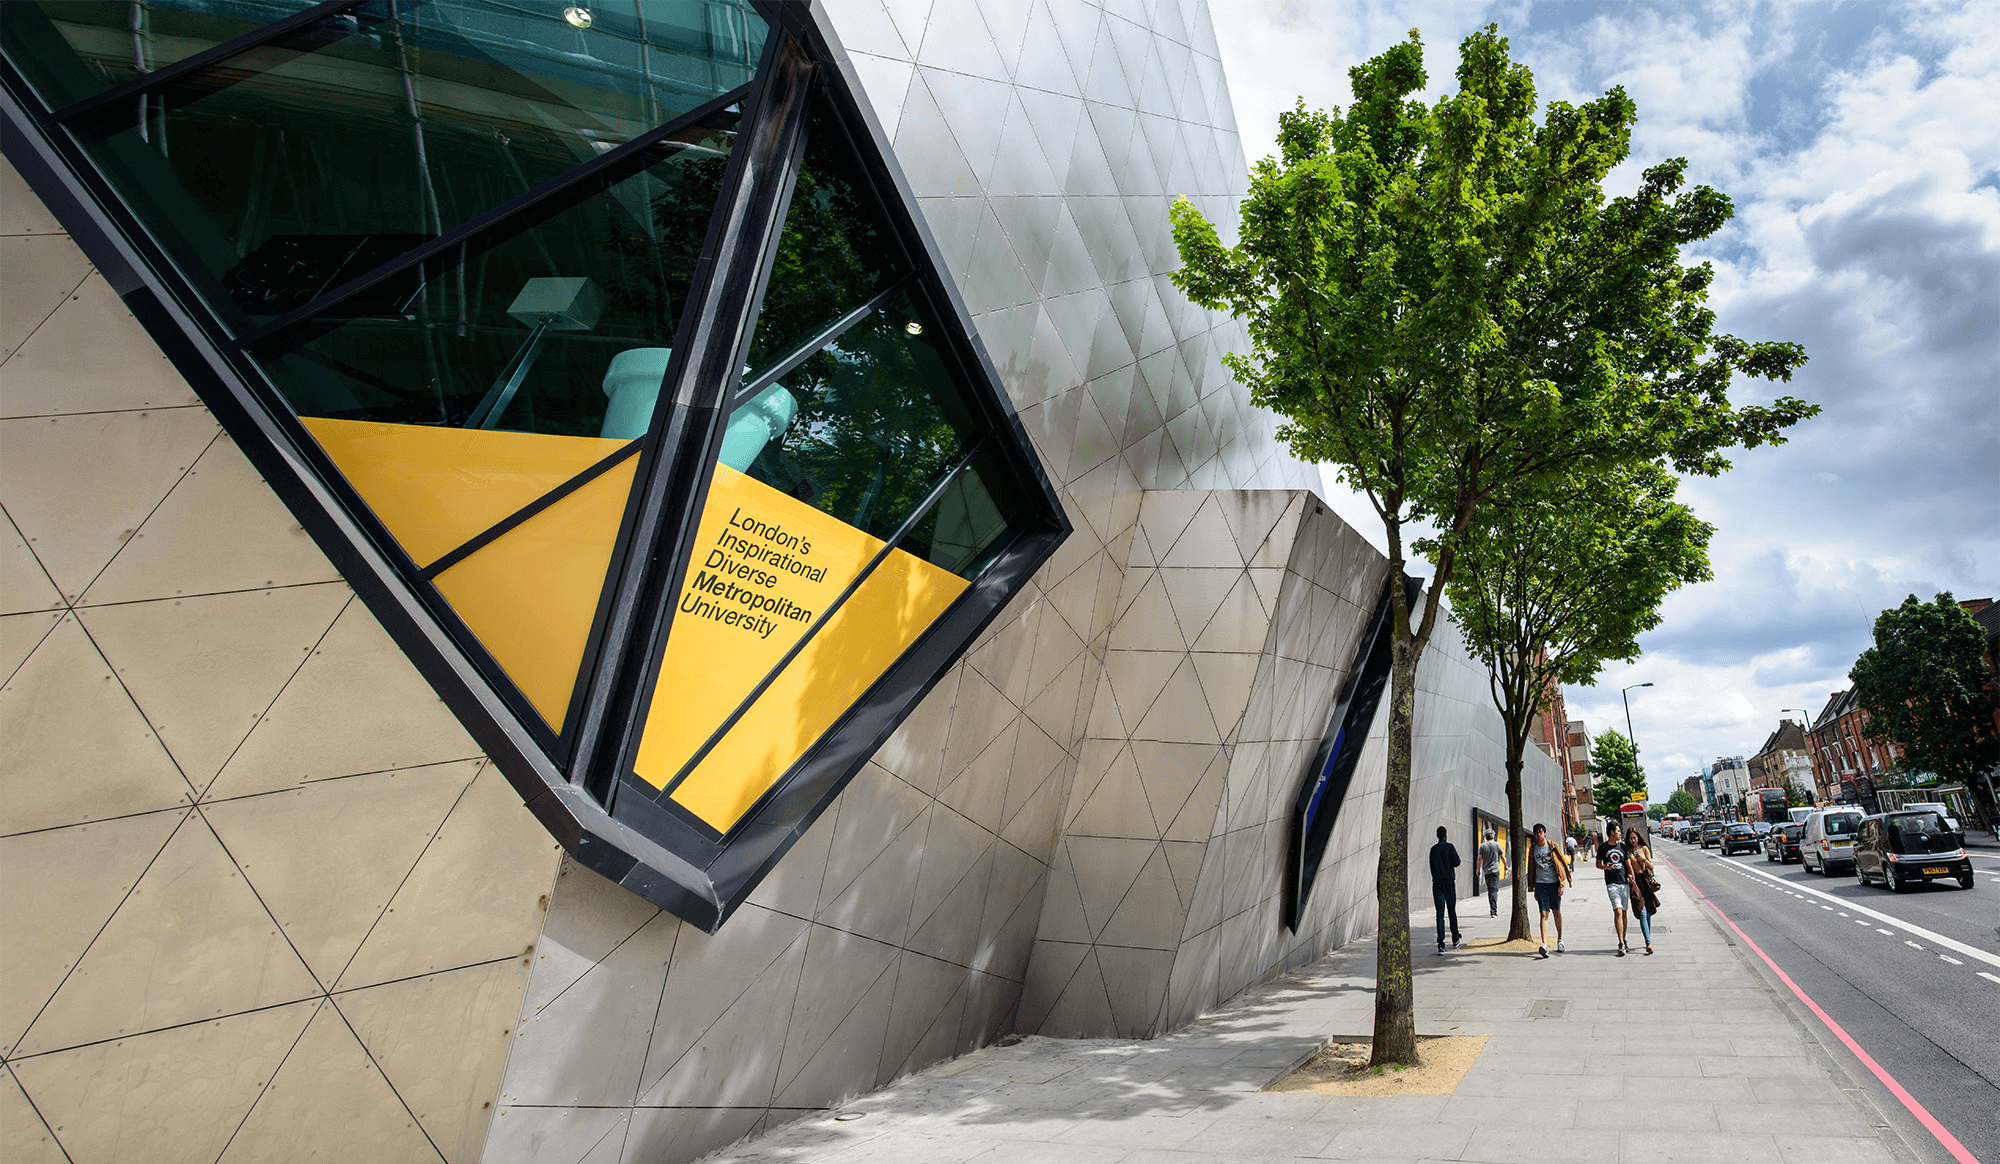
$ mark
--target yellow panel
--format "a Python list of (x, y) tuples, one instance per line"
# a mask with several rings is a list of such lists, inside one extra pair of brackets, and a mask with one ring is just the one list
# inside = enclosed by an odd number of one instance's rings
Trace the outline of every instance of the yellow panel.
[(628, 443), (621, 440), (303, 417), (301, 421), (418, 566), (426, 566)]
[[(635, 772), (656, 787), (663, 787), (883, 546), (884, 542), (725, 466), (718, 466), (703, 517), (696, 556), (683, 591), (642, 738)], [(719, 831), (726, 831), (861, 696), (968, 585), (967, 581), (898, 549), (887, 558), (674, 793), (673, 799)]]
[(634, 455), (437, 576), (435, 585), (554, 731), (561, 730), (640, 456)]

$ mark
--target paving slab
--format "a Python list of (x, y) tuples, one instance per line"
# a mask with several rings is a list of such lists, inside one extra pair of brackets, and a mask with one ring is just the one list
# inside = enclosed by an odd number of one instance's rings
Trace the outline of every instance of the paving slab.
[[(1416, 1015), (1420, 1035), (1489, 1035), (1485, 1049), (1450, 1096), (1349, 1097), (1267, 1092), (1262, 1089), (1329, 1041), (1362, 1037), (1372, 1028), (1374, 944), (1364, 940), (1247, 991), (1218, 1011), (1151, 1041), (1027, 1039), (986, 1048), (911, 1076), (831, 1111), (787, 1124), (711, 1157), (740, 1164), (925, 1161), (931, 1164), (1255, 1164), (1264, 1160), (1473, 1161), (1497, 1164), (1636, 1164), (1728, 1160), (1735, 1164), (1890, 1164), (1915, 1158), (1827, 1068), (1825, 1058), (1677, 881), (1665, 883), (1654, 954), (1617, 957), (1604, 897), (1587, 871), (1565, 905), (1568, 952), (1543, 959), (1530, 954), (1429, 953), (1429, 911), (1414, 917)], [(1467, 938), (1501, 936), (1505, 919), (1461, 918)]]

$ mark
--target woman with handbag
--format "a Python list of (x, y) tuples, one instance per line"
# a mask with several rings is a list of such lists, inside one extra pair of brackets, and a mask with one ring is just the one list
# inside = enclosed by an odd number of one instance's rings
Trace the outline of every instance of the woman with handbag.
[(1625, 836), (1627, 855), (1626, 865), (1631, 891), (1631, 913), (1638, 922), (1647, 956), (1654, 954), (1651, 937), (1650, 922), (1659, 905), (1657, 881), (1649, 848), (1636, 829), (1627, 829)]

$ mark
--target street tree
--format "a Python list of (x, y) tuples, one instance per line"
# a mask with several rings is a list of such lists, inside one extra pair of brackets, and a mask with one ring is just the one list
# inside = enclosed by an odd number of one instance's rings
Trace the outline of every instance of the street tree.
[(1677, 789), (1667, 800), (1665, 806), (1668, 812), (1680, 815), (1684, 817), (1692, 814), (1698, 810), (1699, 805), (1695, 798), (1684, 789)]
[[(1641, 652), (1636, 637), (1659, 624), (1662, 598), (1682, 585), (1712, 578), (1706, 550), (1714, 528), (1673, 499), (1677, 481), (1661, 467), (1649, 464), (1614, 468), (1571, 478), (1527, 496), (1500, 499), (1480, 510), (1461, 537), (1454, 575), (1446, 589), (1450, 615), (1489, 674), (1489, 693), (1502, 719), (1510, 833), (1516, 853), (1524, 850), (1523, 767), (1533, 729), (1557, 684), (1589, 685), (1607, 660), (1635, 660)], [(1513, 887), (1509, 939), (1529, 939), (1530, 911), (1526, 879), (1516, 878)]]
[(1285, 417), (1278, 434), (1302, 460), (1332, 464), (1342, 481), (1364, 494), (1383, 524), (1392, 578), (1408, 564), (1408, 525), (1428, 522), (1438, 530), (1433, 586), (1414, 608), (1392, 602), (1389, 746), (1378, 877), (1379, 937), (1373, 1063), (1416, 1062), (1408, 930), (1408, 815), (1415, 670), (1438, 625), (1440, 588), (1451, 581), (1461, 540), (1481, 505), (1497, 495), (1597, 468), (1664, 460), (1681, 473), (1715, 474), (1727, 468), (1726, 450), (1772, 441), (1815, 408), (1788, 396), (1764, 406), (1734, 405), (1728, 391), (1736, 373), (1785, 380), (1805, 359), (1799, 346), (1716, 335), (1706, 301), (1712, 269), (1680, 263), (1681, 247), (1714, 234), (1733, 213), (1729, 198), (1705, 186), (1683, 191), (1685, 158), (1651, 166), (1631, 196), (1608, 198), (1603, 179), (1627, 156), (1636, 107), (1620, 88), (1581, 106), (1552, 101), (1539, 122), (1532, 74), (1509, 60), (1507, 42), (1491, 27), (1462, 41), (1457, 92), (1428, 105), (1412, 97), (1427, 86), (1419, 34), (1349, 71), (1354, 101), (1346, 112), (1297, 107), (1279, 117), (1279, 155), (1256, 164), (1232, 247), (1187, 199), (1170, 208), (1182, 265), (1173, 281), (1193, 302), (1243, 319), (1252, 348), (1224, 359), (1256, 403)]
[(1590, 768), (1596, 802), (1604, 815), (1616, 817), (1619, 806), (1630, 801), (1646, 800), (1646, 782), (1633, 745), (1623, 734), (1608, 728), (1594, 739)]
[(1900, 606), (1883, 611), (1874, 623), (1874, 645), (1861, 654), (1850, 672), (1858, 705), (1867, 713), (1863, 733), (1875, 742), (1901, 745), (1904, 766), (1962, 781), (1984, 801), (1988, 820), (1999, 819), (1987, 775), (2000, 759), (2000, 735), (1995, 722), (1996, 696), (1984, 656), (1985, 636), (1977, 621), (1947, 592), (1939, 592), (1931, 603), (1920, 602), (1913, 593)]

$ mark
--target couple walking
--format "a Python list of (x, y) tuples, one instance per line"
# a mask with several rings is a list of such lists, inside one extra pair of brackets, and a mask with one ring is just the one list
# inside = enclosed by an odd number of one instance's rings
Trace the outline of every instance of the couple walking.
[[(1618, 943), (1617, 956), (1623, 957), (1630, 951), (1627, 942), (1628, 913), (1638, 919), (1646, 955), (1654, 954), (1649, 923), (1659, 907), (1657, 882), (1649, 847), (1635, 829), (1627, 829), (1621, 839), (1617, 825), (1611, 825), (1596, 846), (1595, 864), (1604, 874)], [(1547, 959), (1549, 920), (1555, 918), (1557, 952), (1565, 952), (1561, 907), (1562, 894), (1573, 882), (1568, 862), (1547, 837), (1545, 825), (1536, 824), (1529, 850), (1529, 865), (1541, 918), (1541, 939), (1537, 955)]]

